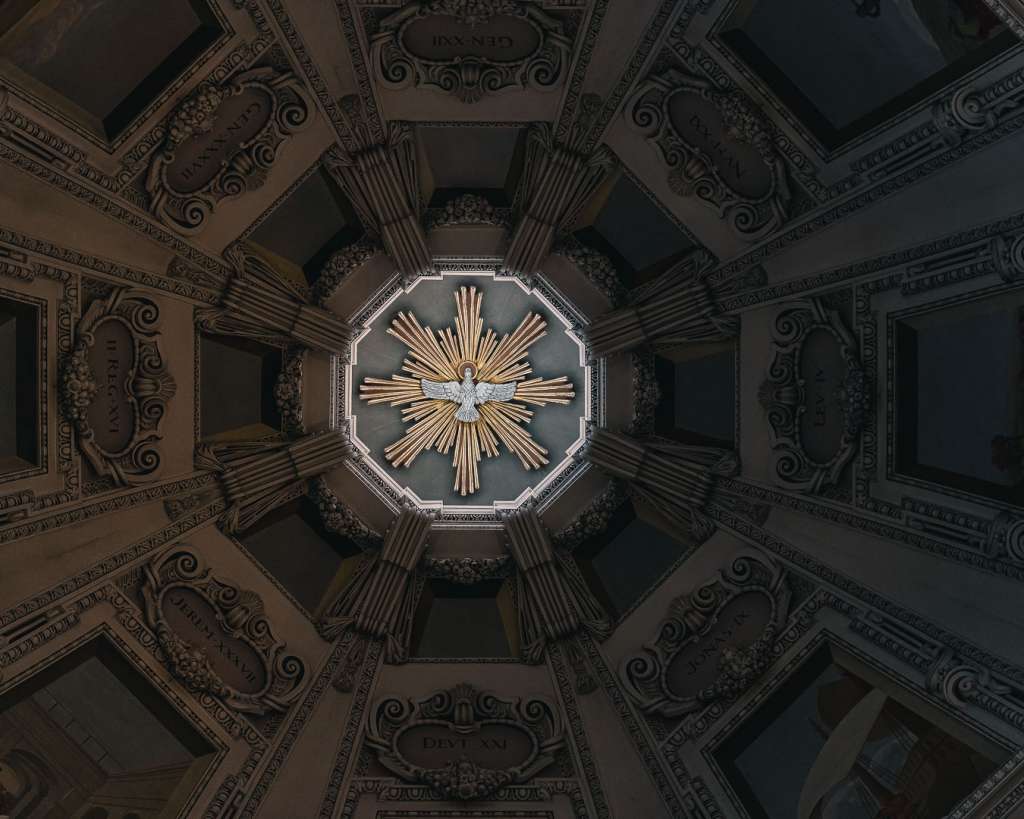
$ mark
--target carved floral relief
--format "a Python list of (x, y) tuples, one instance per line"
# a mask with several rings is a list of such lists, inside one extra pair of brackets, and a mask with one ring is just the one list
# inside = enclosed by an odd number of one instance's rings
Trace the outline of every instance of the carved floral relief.
[(257, 594), (215, 577), (196, 553), (183, 547), (145, 566), (142, 591), (147, 622), (155, 632), (170, 672), (194, 693), (212, 695), (238, 711), (260, 715), (286, 710), (299, 692), (304, 678), (304, 666), (299, 658), (286, 653), (284, 643), (276, 638), (265, 615), (263, 602)]
[(771, 431), (775, 479), (782, 486), (806, 492), (819, 492), (823, 487), (836, 484), (844, 467), (855, 454), (865, 416), (872, 403), (866, 391), (866, 379), (858, 357), (856, 339), (845, 325), (839, 312), (827, 307), (817, 298), (792, 303), (776, 316), (772, 333), (775, 355), (759, 394)]
[(264, 67), (239, 74), (223, 85), (204, 84), (177, 107), (167, 126), (163, 146), (154, 156), (146, 181), (150, 211), (179, 233), (190, 234), (200, 231), (218, 202), (258, 188), (264, 183), (284, 141), (310, 124), (313, 108), (301, 83), (295, 75)]
[(782, 157), (777, 151), (765, 120), (755, 106), (738, 93), (720, 90), (711, 83), (674, 68), (642, 81), (628, 99), (623, 114), (628, 124), (657, 148), (669, 170), (668, 184), (679, 196), (695, 196), (714, 207), (739, 235), (748, 240), (757, 240), (776, 230), (786, 221), (791, 199), (787, 173)]
[(484, 799), (504, 786), (525, 783), (553, 762), (555, 753), (564, 745), (564, 731), (559, 710), (543, 698), (506, 700), (464, 683), (419, 700), (385, 699), (378, 702), (369, 715), (367, 743), (383, 765), (406, 781), (425, 784), (444, 798), (461, 800)]
[(453, 94), (466, 103), (478, 102), (485, 95), (513, 89), (549, 90), (562, 84), (569, 61), (571, 43), (557, 19), (543, 11), (539, 4), (517, 0), (422, 0), (410, 3), (384, 18), (371, 38), (371, 61), (378, 79), (385, 87), (396, 90), (415, 85)]
[(678, 717), (700, 709), (713, 701), (742, 693), (766, 668), (772, 659), (772, 647), (786, 620), (791, 594), (782, 568), (753, 557), (740, 557), (710, 580), (689, 593), (673, 600), (654, 640), (644, 645), (641, 652), (623, 659), (620, 674), (626, 690), (644, 712), (669, 717)]
[(63, 414), (74, 427), (78, 447), (98, 476), (109, 478), (119, 485), (134, 485), (151, 479), (161, 461), (158, 445), (160, 423), (176, 388), (159, 348), (159, 307), (139, 291), (118, 287), (107, 297), (94, 300), (79, 321), (72, 350), (63, 363), (60, 381), (60, 403)]

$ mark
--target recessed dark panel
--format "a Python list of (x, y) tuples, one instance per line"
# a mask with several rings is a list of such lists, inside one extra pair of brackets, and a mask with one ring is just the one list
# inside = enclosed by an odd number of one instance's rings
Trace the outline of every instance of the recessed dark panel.
[(40, 320), (39, 309), (33, 305), (12, 299), (0, 298), (0, 473), (13, 472), (39, 465), (39, 350)]
[(239, 338), (200, 335), (200, 434), (205, 439), (239, 429), (259, 425), (267, 427), (268, 434), (280, 428), (281, 421), (273, 391), (281, 366), (281, 353), (279, 349)]
[[(617, 266), (627, 286), (634, 287), (652, 278), (683, 253), (692, 249), (694, 245), (687, 235), (624, 173), (615, 183), (592, 228), (608, 246), (614, 249), (613, 262), (622, 260)], [(581, 240), (592, 245), (597, 244), (597, 250), (607, 250), (593, 240), (588, 231), (580, 234)]]
[(144, 4), (130, 0), (78, 0), (74, 2), (40, 1), (32, 4), (12, 3), (12, 13), (0, 14), (4, 27), (0, 39), (0, 56), (33, 80), (93, 117), (108, 138), (114, 137), (222, 33), (212, 12), (203, 0), (148, 0)]
[(972, 0), (910, 0), (898, 3), (874, 0), (850, 3), (809, 0), (756, 0), (739, 4), (721, 37), (828, 147), (835, 147), (896, 114), (1012, 46), (1017, 41), (985, 3)]
[(432, 581), (425, 588), (417, 613), (413, 637), (414, 655), (420, 657), (510, 657), (511, 653), (497, 599), (501, 584), (494, 581), (465, 586), (441, 581)]
[(593, 593), (612, 617), (619, 617), (633, 606), (683, 554), (683, 544), (649, 523), (637, 517), (632, 504), (627, 502), (620, 507), (612, 517), (605, 532), (576, 548), (575, 556), (582, 575)]
[(425, 151), (436, 188), (479, 189), (500, 189), (505, 187), (521, 128), (499, 127), (420, 127), (416, 133)]
[(251, 235), (252, 240), (303, 269), (309, 281), (313, 281), (330, 255), (359, 236), (361, 231), (356, 215), (344, 194), (327, 172), (320, 167), (305, 180), (259, 226)]
[(248, 550), (309, 613), (314, 613), (322, 602), (325, 593), (340, 570), (345, 559), (359, 555), (361, 550), (350, 541), (325, 529), (315, 504), (306, 497), (272, 511), (238, 537)]
[(827, 646), (820, 649), (716, 751), (716, 758), (751, 819), (787, 819), (798, 816), (818, 817), (841, 816), (868, 819), (883, 816), (943, 817), (985, 780), (1008, 755), (962, 725), (938, 724), (891, 682), (872, 684)]
[(147, 806), (155, 812), (177, 813), (186, 794), (176, 789), (185, 781), (194, 781), (198, 771), (207, 764), (213, 748), (108, 641), (97, 638), (0, 697), (0, 734), (5, 738), (0, 757), (0, 769), (11, 773), (4, 781), (17, 783), (13, 816), (95, 815), (127, 792), (144, 794)]
[(734, 446), (736, 386), (735, 349), (720, 349), (678, 360), (657, 356), (655, 360), (655, 372), (662, 398), (656, 410), (655, 423), (656, 432), (660, 435), (687, 443), (730, 447)]
[(1017, 505), (1024, 503), (1024, 422), (1021, 322), (1024, 318), (1019, 305), (991, 301), (976, 308), (954, 308), (896, 323), (896, 472)]

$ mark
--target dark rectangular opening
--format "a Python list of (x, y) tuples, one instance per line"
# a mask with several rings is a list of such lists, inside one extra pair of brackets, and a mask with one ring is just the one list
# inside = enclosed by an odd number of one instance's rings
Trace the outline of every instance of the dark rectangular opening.
[(258, 438), (260, 430), (269, 435), (280, 430), (282, 421), (273, 390), (282, 367), (282, 350), (250, 340), (228, 336), (201, 334), (200, 339), (200, 436), (205, 439), (248, 428)]
[[(905, 476), (1017, 506), (1024, 506), (1024, 410), (1024, 381), (1020, 372), (1011, 372), (1012, 352), (1004, 342), (1024, 346), (1024, 338), (1020, 338), (1021, 317), (1011, 310), (972, 316), (950, 312), (947, 318), (939, 314), (937, 324), (918, 327), (908, 321), (895, 321), (891, 327), (894, 337), (894, 472)], [(1016, 414), (1001, 409), (1009, 403), (1017, 405)], [(1000, 450), (1006, 461), (997, 465)], [(960, 382), (969, 376), (972, 386)], [(996, 439), (1003, 440), (1002, 451)]]
[[(939, 719), (881, 674), (848, 658), (845, 653), (826, 644), (817, 650), (714, 751), (715, 759), (751, 819), (777, 819), (798, 814), (797, 805), (810, 809), (809, 817), (845, 815), (839, 808), (854, 802), (866, 816), (896, 815), (940, 819), (986, 780), (1009, 753), (951, 719)], [(927, 784), (919, 778), (925, 768), (931, 772)], [(890, 815), (888, 807), (900, 809)]]
[[(101, 807), (127, 793), (138, 794), (152, 813), (174, 815), (186, 796), (177, 789), (182, 782), (196, 782), (216, 750), (105, 637), (99, 637), (72, 651), (0, 697), (0, 729), (5, 741), (0, 764), (16, 775), (31, 770), (44, 786), (15, 793), (15, 816), (108, 816)], [(60, 786), (74, 781), (74, 789)]]
[(415, 617), (411, 642), (413, 656), (439, 658), (512, 657), (511, 650), (497, 599), (504, 581), (495, 580), (466, 585), (440, 580), (430, 580), (424, 588)]
[(39, 0), (35, 2), (6, 3), (0, 13), (0, 56), (32, 91), (67, 102), (69, 116), (86, 119), (82, 124), (111, 141), (122, 133), (160, 94), (224, 33), (206, 0), (149, 0), (145, 5), (128, 0), (82, 0), (76, 3)]
[[(863, 115), (840, 127), (836, 126), (758, 46), (742, 29), (734, 29), (720, 32), (719, 38), (749, 66), (811, 132), (826, 149), (833, 150), (893, 118), (908, 108), (942, 89), (1017, 43), (1017, 38), (1009, 31), (1004, 31), (968, 54)], [(853, 75), (848, 81), (855, 84), (860, 78)]]
[(0, 296), (0, 473), (8, 473), (39, 466), (40, 451), (39, 404), (40, 311), (37, 306)]

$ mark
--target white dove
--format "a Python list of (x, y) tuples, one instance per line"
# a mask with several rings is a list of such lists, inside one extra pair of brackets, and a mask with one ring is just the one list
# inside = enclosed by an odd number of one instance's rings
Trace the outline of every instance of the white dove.
[(459, 421), (470, 422), (478, 420), (480, 416), (475, 407), (488, 401), (506, 401), (512, 399), (516, 390), (516, 382), (500, 384), (485, 382), (474, 383), (472, 368), (465, 367), (463, 381), (436, 382), (421, 378), (421, 388), (426, 398), (448, 400), (461, 404), (455, 416)]

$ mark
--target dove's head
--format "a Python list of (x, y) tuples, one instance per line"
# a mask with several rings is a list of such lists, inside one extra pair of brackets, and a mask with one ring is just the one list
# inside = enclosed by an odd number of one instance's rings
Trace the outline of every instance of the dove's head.
[(473, 370), (469, 367), (464, 367), (464, 383), (473, 384)]

